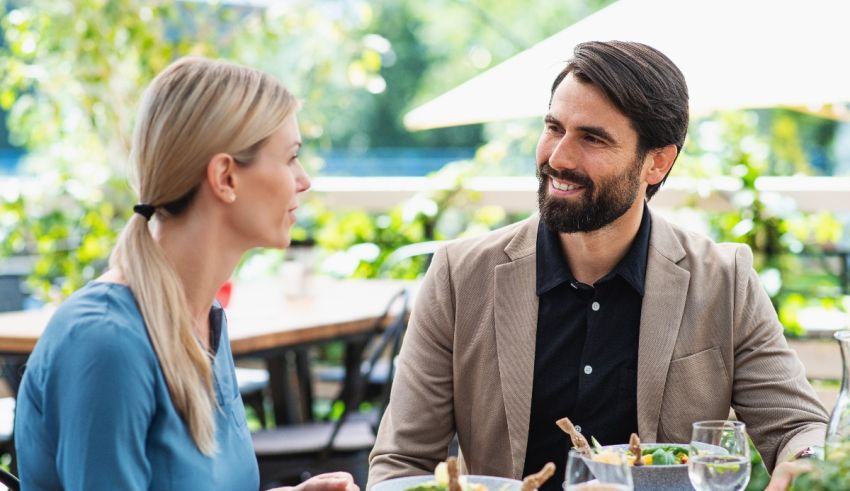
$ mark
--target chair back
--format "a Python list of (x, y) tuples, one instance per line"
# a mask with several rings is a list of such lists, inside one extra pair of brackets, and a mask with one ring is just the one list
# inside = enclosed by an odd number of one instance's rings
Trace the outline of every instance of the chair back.
[(17, 274), (0, 273), (0, 312), (17, 311), (23, 309), (26, 298), (22, 282), (25, 276)]
[(378, 277), (389, 277), (389, 273), (394, 267), (414, 258), (422, 256), (425, 256), (425, 260), (418, 272), (420, 275), (424, 274), (430, 265), (431, 260), (436, 251), (446, 242), (441, 240), (435, 240), (416, 243), (403, 246), (398, 248), (388, 255), (378, 268)]
[(388, 404), (391, 387), (395, 371), (395, 361), (400, 349), (403, 336), (407, 326), (410, 294), (407, 286), (391, 298), (382, 316), (376, 320), (375, 329), (377, 340), (369, 349), (365, 350), (359, 372), (353, 381), (351, 389), (347, 394), (344, 387), (336, 400), (344, 402), (344, 409), (336, 423), (323, 455), (329, 454), (332, 449), (335, 438), (341, 428), (352, 411), (356, 411), (365, 398), (367, 388), (375, 368), (382, 357), (388, 356), (389, 364), (387, 376), (382, 388), (375, 422), (373, 426), (375, 431)]
[[(252, 436), (263, 486), (278, 486), (302, 481), (312, 475), (329, 471), (342, 470), (351, 473), (358, 485), (365, 488), (368, 472), (368, 455), (373, 446), (379, 420), (388, 403), (390, 389), (395, 369), (392, 360), (398, 355), (408, 320), (410, 292), (406, 288), (394, 295), (380, 317), (376, 320), (370, 333), (347, 352), (345, 379), (331, 407), (343, 407), (342, 413), (336, 421), (329, 420), (291, 425), (255, 432)], [(378, 419), (364, 418), (354, 414), (367, 396), (367, 391), (375, 391), (375, 379), (380, 379), (380, 399), (375, 402)], [(386, 377), (377, 377), (376, 368), (380, 365), (388, 367)], [(382, 365), (388, 355), (391, 362)]]
[(4, 469), (0, 468), (0, 483), (7, 487), (11, 491), (19, 491), (20, 485), (18, 478)]
[[(394, 376), (396, 365), (395, 361), (399, 353), (403, 337), (407, 327), (407, 323), (410, 311), (409, 309), (410, 293), (406, 286), (390, 300), (383, 316), (381, 322), (389, 321), (382, 333), (378, 342), (374, 345), (365, 358), (360, 371), (360, 376), (358, 380), (357, 404), (361, 403), (365, 395), (366, 386), (372, 379), (372, 375), (380, 359), (386, 355), (390, 361), (386, 381), (382, 390), (379, 405), (381, 416), (389, 401), (389, 394)], [(395, 304), (399, 304), (396, 312), (392, 313)]]

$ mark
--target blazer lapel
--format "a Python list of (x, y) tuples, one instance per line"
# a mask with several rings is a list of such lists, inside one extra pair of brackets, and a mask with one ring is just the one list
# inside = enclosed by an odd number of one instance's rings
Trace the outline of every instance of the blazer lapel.
[(532, 393), (538, 309), (538, 301), (535, 284), (536, 280), (536, 236), (538, 221), (536, 216), (530, 219), (519, 229), (517, 234), (504, 250), (511, 261), (495, 267), (494, 315), (498, 362), (513, 464), (513, 477), (519, 479), (523, 469), (527, 442)]
[[(517, 234), (504, 250), (510, 261), (495, 268), (494, 317), (498, 361), (513, 464), (513, 478), (521, 478), (526, 452), (532, 393), (538, 310), (538, 298), (536, 294), (536, 235), (539, 217), (534, 216), (518, 229)], [(637, 399), (639, 432), (643, 441), (656, 441), (663, 393), (668, 370), (683, 315), (690, 273), (676, 264), (685, 257), (685, 252), (668, 223), (654, 212), (646, 276), (646, 287), (643, 301), (640, 328)]]
[(667, 222), (653, 212), (649, 252), (647, 262), (645, 295), (642, 304), (638, 358), (637, 406), (638, 414), (638, 428), (641, 439), (648, 442), (656, 442), (662, 401), (668, 370), (677, 338), (684, 311), (690, 275), (688, 271), (677, 264), (685, 255), (684, 249)]

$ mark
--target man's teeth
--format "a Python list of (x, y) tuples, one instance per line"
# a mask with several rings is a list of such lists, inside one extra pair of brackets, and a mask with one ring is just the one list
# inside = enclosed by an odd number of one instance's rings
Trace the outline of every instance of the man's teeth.
[(567, 184), (559, 181), (553, 178), (552, 183), (555, 188), (562, 191), (569, 191), (580, 188), (582, 186), (571, 184)]

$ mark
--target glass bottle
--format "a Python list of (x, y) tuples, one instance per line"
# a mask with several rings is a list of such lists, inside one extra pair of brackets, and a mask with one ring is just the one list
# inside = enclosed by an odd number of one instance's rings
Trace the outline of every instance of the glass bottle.
[(845, 461), (850, 455), (850, 387), (847, 386), (850, 382), (850, 330), (842, 330), (834, 333), (834, 337), (839, 343), (842, 358), (843, 370), (841, 388), (830, 418), (826, 434), (825, 449), (825, 459), (836, 462)]

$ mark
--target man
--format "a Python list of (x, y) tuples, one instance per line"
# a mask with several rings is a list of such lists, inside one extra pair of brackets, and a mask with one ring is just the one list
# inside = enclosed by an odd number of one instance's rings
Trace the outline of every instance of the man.
[[(562, 477), (569, 443), (554, 421), (568, 415), (586, 438), (595, 437), (603, 444), (627, 443), (633, 431), (645, 442), (689, 443), (694, 421), (727, 418), (731, 406), (747, 428), (769, 469), (812, 446), (823, 444), (827, 414), (806, 380), (803, 367), (784, 340), (780, 323), (752, 268), (752, 253), (745, 245), (719, 244), (674, 226), (649, 210), (646, 203), (662, 184), (682, 148), (688, 125), (688, 94), (683, 75), (665, 55), (641, 43), (593, 42), (577, 45), (573, 58), (555, 81), (537, 152), (540, 215), (477, 238), (455, 241), (436, 254), (417, 299), (401, 354), (390, 403), (370, 459), (370, 484), (392, 477), (430, 472), (447, 454), (448, 443), (456, 432), (466, 472), (519, 478), (540, 469), (546, 461), (555, 462)], [(556, 491), (561, 481), (553, 478), (544, 488)]]

